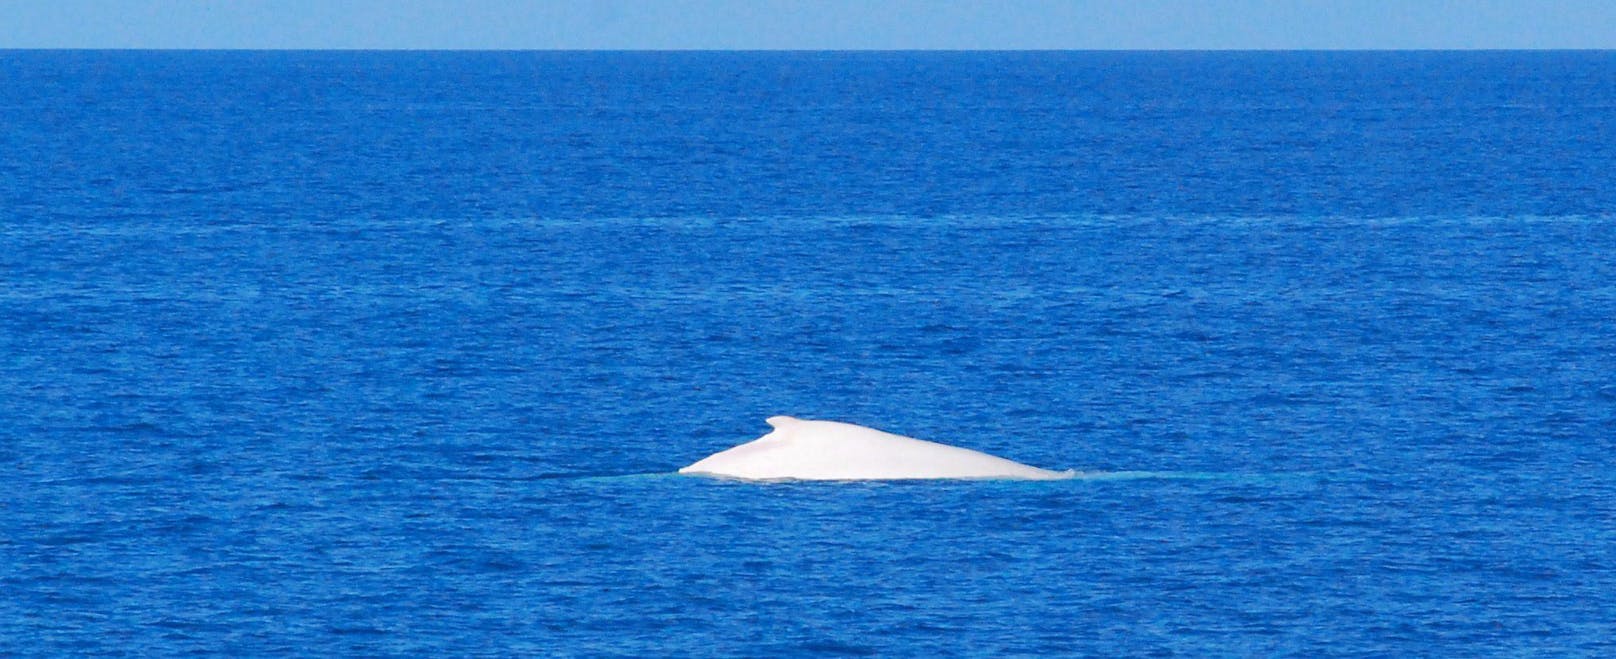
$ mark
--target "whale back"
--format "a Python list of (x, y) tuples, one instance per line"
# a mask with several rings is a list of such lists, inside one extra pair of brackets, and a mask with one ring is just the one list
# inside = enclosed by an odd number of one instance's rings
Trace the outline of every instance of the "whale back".
[(758, 439), (715, 454), (682, 469), (679, 473), (708, 475), (757, 480), (795, 479), (802, 480), (981, 479), (1051, 479), (1069, 477), (1071, 473), (1045, 470), (968, 449), (907, 437), (849, 423), (801, 419), (777, 415), (766, 420), (773, 430)]

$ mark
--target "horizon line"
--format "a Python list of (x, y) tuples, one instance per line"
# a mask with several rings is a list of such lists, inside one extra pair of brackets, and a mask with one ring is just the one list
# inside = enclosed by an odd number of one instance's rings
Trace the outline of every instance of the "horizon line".
[(1616, 48), (1547, 47), (1515, 48), (1469, 47), (1441, 48), (1356, 48), (1038, 48), (525, 48), (347, 47), (177, 47), (173, 46), (137, 47), (91, 47), (69, 46), (13, 47), (0, 46), (0, 53), (17, 52), (312, 52), (489, 53), (1243, 53), (1318, 53), (1341, 52), (1372, 53), (1505, 52), (1555, 52), (1616, 53)]

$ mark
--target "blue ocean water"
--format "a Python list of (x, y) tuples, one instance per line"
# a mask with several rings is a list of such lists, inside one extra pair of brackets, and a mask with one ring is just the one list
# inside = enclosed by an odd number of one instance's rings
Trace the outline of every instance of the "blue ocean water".
[[(1616, 652), (1616, 75), (1616, 53), (277, 53), (0, 51), (0, 655), (997, 655), (1610, 656)], [(845, 420), (1087, 474), (1070, 482), (742, 483), (671, 475), (680, 466), (763, 433), (772, 414)]]

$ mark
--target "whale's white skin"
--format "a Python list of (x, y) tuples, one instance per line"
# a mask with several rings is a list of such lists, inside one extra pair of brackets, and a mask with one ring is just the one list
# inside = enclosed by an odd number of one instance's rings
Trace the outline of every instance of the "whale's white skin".
[(705, 475), (748, 480), (889, 480), (912, 479), (1000, 479), (1051, 480), (1075, 477), (1075, 471), (1060, 472), (1037, 468), (972, 450), (906, 437), (852, 424), (830, 421), (806, 420), (777, 415), (766, 420), (775, 430), (753, 441), (719, 452), (679, 470), (681, 474)]

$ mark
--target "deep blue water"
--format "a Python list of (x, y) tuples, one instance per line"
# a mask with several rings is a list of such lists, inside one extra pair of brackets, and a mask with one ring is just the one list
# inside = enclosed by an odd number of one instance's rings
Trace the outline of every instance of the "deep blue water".
[[(1611, 656), (1616, 645), (1616, 53), (275, 53), (0, 52), (0, 654), (610, 655)], [(1068, 482), (746, 484), (669, 475), (680, 466), (763, 433), (772, 414), (847, 420), (1088, 475)]]

